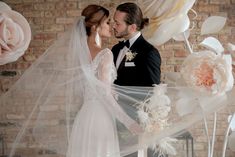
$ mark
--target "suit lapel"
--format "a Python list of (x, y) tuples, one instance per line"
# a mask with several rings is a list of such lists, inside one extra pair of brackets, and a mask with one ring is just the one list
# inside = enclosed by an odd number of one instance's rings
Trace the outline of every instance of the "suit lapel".
[[(144, 40), (143, 36), (141, 35), (140, 35), (135, 42), (131, 45), (130, 50), (133, 52), (137, 52), (135, 53), (141, 52), (137, 50), (139, 50), (139, 47), (141, 47), (141, 44)], [(125, 65), (126, 55), (122, 60), (118, 68), (118, 71), (123, 68), (125, 68)], [(117, 58), (117, 56), (115, 60), (116, 62)]]
[(118, 70), (119, 70), (125, 67), (125, 63), (126, 57), (125, 55), (118, 68)]
[(131, 51), (138, 53), (139, 51), (139, 49), (142, 45), (141, 44), (144, 40), (143, 36), (141, 35), (140, 35), (130, 48)]

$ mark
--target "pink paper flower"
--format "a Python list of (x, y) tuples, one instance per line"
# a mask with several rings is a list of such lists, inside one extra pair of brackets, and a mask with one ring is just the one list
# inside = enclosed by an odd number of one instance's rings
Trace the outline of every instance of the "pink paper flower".
[(231, 56), (229, 55), (217, 55), (214, 53), (210, 51), (205, 51), (201, 52), (196, 52), (189, 55), (185, 60), (182, 66), (181, 70), (181, 74), (187, 85), (201, 92), (205, 92), (211, 94), (215, 94), (225, 92), (231, 89), (233, 85), (232, 67), (231, 64)]
[(17, 47), (22, 44), (24, 37), (23, 31), (21, 27), (11, 19), (8, 17), (4, 16), (4, 14), (0, 16), (0, 40), (1, 50), (2, 48), (1, 54), (13, 52), (11, 51), (16, 47)]
[[(14, 11), (9, 8), (5, 7), (3, 9), (1, 6), (0, 12), (0, 65), (15, 61), (21, 56), (22, 56), (27, 49), (29, 45), (31, 38), (31, 30), (29, 24), (25, 18), (20, 14), (18, 12)], [(6, 3), (0, 2), (0, 7), (3, 3), (6, 7)]]

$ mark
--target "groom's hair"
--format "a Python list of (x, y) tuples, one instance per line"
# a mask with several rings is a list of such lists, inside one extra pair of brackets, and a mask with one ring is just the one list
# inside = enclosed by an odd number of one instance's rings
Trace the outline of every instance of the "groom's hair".
[(145, 26), (149, 24), (149, 19), (147, 18), (143, 18), (143, 14), (139, 6), (134, 3), (128, 2), (127, 3), (119, 4), (121, 5), (117, 6), (116, 10), (123, 12), (127, 13), (126, 14), (125, 21), (128, 25), (135, 24), (136, 24), (137, 28), (138, 31), (142, 30), (144, 27)]

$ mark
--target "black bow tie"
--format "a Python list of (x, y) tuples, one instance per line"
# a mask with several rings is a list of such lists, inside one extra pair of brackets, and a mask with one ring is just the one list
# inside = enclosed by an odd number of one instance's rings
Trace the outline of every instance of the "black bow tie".
[(126, 42), (122, 41), (119, 43), (123, 46), (122, 47), (126, 46), (128, 49), (130, 46), (129, 40), (124, 41)]

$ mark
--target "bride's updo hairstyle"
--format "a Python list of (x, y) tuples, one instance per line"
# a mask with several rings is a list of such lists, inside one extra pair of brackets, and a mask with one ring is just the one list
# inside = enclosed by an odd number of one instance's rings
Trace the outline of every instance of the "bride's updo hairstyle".
[(82, 11), (81, 15), (85, 17), (85, 22), (87, 35), (89, 36), (91, 33), (91, 27), (95, 25), (95, 26), (99, 26), (103, 20), (109, 16), (109, 11), (105, 8), (101, 6), (97, 5), (89, 5)]

